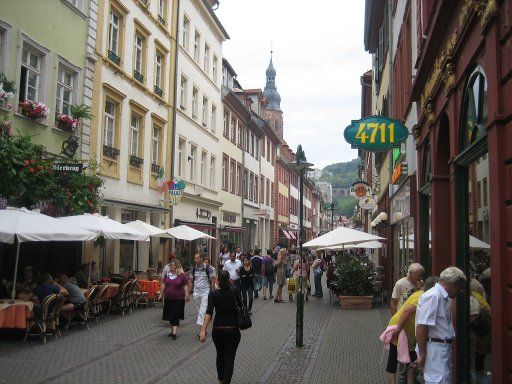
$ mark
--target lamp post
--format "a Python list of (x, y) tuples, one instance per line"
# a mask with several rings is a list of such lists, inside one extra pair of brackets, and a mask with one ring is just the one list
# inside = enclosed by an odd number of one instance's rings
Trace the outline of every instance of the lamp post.
[(329, 206), (328, 204), (326, 208), (331, 210), (331, 232), (334, 228), (334, 222), (333, 215), (335, 210), (338, 210), (338, 208), (334, 208), (335, 206), (335, 205), (333, 200)]
[(298, 171), (299, 175), (299, 236), (298, 240), (299, 262), (300, 273), (296, 302), (296, 347), (303, 347), (303, 326), (304, 304), (304, 293), (302, 290), (303, 286), (302, 279), (302, 246), (304, 237), (303, 220), (303, 194), (304, 174), (313, 164), (307, 162), (304, 151), (302, 149), (301, 145), (298, 145), (296, 153), (296, 158), (292, 167)]

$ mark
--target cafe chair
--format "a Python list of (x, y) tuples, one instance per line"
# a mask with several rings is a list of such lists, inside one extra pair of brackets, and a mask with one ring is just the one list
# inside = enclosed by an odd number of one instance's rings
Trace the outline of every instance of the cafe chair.
[(128, 280), (121, 289), (121, 290), (117, 295), (112, 298), (111, 303), (109, 310), (109, 315), (111, 310), (117, 310), (121, 311), (123, 317), (126, 310), (131, 314), (131, 306), (130, 302), (132, 293), (131, 289), (133, 284), (133, 280)]
[(148, 292), (143, 291), (138, 280), (135, 280), (133, 284), (133, 291), (134, 307), (136, 308), (140, 305), (146, 305), (146, 308), (150, 307), (149, 306)]
[[(96, 286), (92, 286), (88, 291), (86, 295), (86, 300), (82, 306), (76, 309), (69, 314), (65, 328), (68, 329), (71, 324), (78, 324), (85, 325), (87, 329), (90, 329), (90, 318), (92, 302), (99, 293), (99, 288)], [(73, 321), (73, 319), (77, 319), (79, 321)]]
[(64, 302), (64, 296), (57, 294), (51, 294), (45, 298), (39, 310), (34, 311), (35, 316), (27, 319), (27, 323), (24, 341), (26, 341), (29, 336), (40, 336), (44, 344), (46, 344), (47, 336), (52, 335), (57, 339), (60, 334), (59, 325), (59, 321), (60, 311)]
[(103, 315), (105, 311), (105, 306), (109, 306), (109, 302), (106, 298), (107, 293), (108, 289), (108, 284), (100, 285), (95, 287), (96, 289), (92, 297), (90, 294), (88, 298), (89, 304), (89, 316), (95, 319), (98, 325), (99, 319), (103, 318)]

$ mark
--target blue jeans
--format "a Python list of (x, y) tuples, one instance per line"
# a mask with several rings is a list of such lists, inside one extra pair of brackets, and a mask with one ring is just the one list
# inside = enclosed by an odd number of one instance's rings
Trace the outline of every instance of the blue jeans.
[(259, 291), (262, 287), (262, 275), (260, 274), (254, 274), (253, 277), (254, 290), (255, 292)]
[(322, 297), (323, 296), (321, 280), (322, 278), (323, 272), (319, 272), (321, 273), (314, 273), (314, 277), (315, 291), (314, 296)]
[(253, 310), (252, 309), (254, 288), (251, 285), (250, 287), (241, 288), (242, 297), (244, 305), (247, 309), (249, 311)]

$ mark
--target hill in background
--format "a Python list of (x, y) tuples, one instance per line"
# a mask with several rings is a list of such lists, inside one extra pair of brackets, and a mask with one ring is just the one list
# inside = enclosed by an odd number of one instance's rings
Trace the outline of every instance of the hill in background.
[[(330, 182), (333, 188), (348, 188), (355, 182), (359, 180), (359, 171), (360, 159), (357, 158), (349, 162), (342, 162), (329, 165), (323, 168), (321, 178), (320, 176), (319, 181), (325, 181)], [(334, 212), (334, 216), (345, 216), (350, 217), (353, 215), (354, 207), (358, 201), (349, 195), (348, 197), (338, 197), (334, 198), (335, 208), (338, 208)]]

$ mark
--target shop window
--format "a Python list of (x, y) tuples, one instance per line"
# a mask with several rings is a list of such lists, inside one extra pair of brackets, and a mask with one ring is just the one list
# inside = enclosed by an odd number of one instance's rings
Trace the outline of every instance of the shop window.
[(465, 149), (487, 134), (485, 126), (488, 120), (487, 97), (487, 84), (486, 77), (482, 69), (479, 65), (471, 74), (465, 88), (463, 99), (461, 125), (460, 146), (461, 150)]

